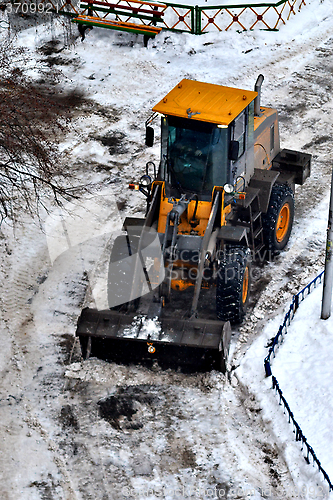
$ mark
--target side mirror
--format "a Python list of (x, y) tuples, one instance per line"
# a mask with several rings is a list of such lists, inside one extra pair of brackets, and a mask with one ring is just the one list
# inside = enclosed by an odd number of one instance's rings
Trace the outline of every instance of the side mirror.
[(237, 141), (230, 141), (228, 159), (229, 157), (229, 160), (235, 161), (238, 159), (239, 151), (239, 142)]
[(154, 130), (152, 127), (148, 126), (146, 128), (146, 138), (145, 143), (147, 147), (152, 147), (154, 143)]

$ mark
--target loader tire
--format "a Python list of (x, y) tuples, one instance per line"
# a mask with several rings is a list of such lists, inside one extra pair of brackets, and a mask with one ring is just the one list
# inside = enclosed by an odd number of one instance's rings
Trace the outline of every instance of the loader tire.
[(286, 185), (276, 185), (273, 186), (267, 213), (262, 215), (264, 241), (266, 249), (274, 255), (283, 250), (288, 243), (292, 228), (294, 215), (294, 195), (292, 189)]
[(245, 316), (249, 300), (251, 280), (251, 266), (250, 251), (247, 247), (241, 246), (232, 246), (225, 250), (223, 259), (219, 262), (216, 287), (216, 311), (218, 319), (224, 321), (229, 321), (233, 324), (240, 323)]

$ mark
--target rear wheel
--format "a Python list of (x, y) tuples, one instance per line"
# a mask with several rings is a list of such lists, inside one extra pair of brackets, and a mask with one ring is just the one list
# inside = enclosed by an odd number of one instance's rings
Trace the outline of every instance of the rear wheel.
[(269, 206), (267, 213), (262, 215), (263, 225), (263, 232), (266, 248), (274, 253), (276, 253), (284, 249), (288, 242), (292, 229), (294, 214), (294, 197), (292, 189), (286, 185), (275, 185), (272, 189)]
[(250, 287), (251, 283), (251, 270), (250, 251), (248, 248), (240, 246), (233, 246), (226, 250), (223, 258), (219, 263), (217, 276), (216, 299), (216, 310), (218, 319), (225, 321), (229, 321), (232, 323), (240, 323), (245, 316), (249, 300)]

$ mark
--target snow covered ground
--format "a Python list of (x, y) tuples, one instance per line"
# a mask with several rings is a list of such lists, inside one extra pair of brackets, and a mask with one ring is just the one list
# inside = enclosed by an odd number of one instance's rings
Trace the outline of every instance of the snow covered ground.
[[(330, 337), (333, 330), (333, 316), (324, 321), (320, 319), (322, 292), (322, 286), (318, 286), (301, 304), (285, 336), (283, 342), (277, 350), (276, 355), (272, 362), (272, 370), (289, 405), (309, 444), (314, 450), (324, 469), (331, 479), (333, 474), (332, 444), (332, 411), (333, 391), (331, 382), (332, 378), (332, 369), (330, 345)], [(301, 469), (304, 475), (308, 477), (308, 481), (298, 485), (299, 490), (319, 498), (328, 490), (328, 486), (311, 484), (310, 478), (316, 475), (316, 466), (313, 466), (310, 457), (310, 466), (300, 462), (290, 442), (294, 437), (292, 425), (288, 424), (288, 417), (282, 406), (278, 406), (279, 398), (273, 390), (271, 377), (265, 379), (262, 360), (267, 354), (265, 347), (271, 338), (275, 336), (284, 317), (283, 313), (269, 322), (261, 335), (248, 350), (237, 373), (241, 381), (245, 383), (256, 397), (263, 409), (263, 419), (276, 435), (281, 451), (290, 469)], [(301, 453), (306, 458), (306, 449)]]
[[(314, 0), (278, 32), (212, 33), (198, 37), (163, 32), (145, 49), (140, 36), (93, 29), (84, 40), (63, 46), (70, 39), (60, 23), (26, 29), (18, 35), (17, 43), (31, 50), (31, 71), (38, 79), (40, 70), (33, 70), (35, 60), (41, 69), (55, 63), (62, 71), (61, 86), (66, 90), (76, 88), (85, 92), (85, 100), (62, 147), (65, 161), (69, 161), (79, 180), (90, 183), (90, 192), (75, 209), (87, 223), (70, 226), (70, 244), (49, 243), (59, 212), (46, 219), (45, 232), (29, 221), (13, 230), (4, 224), (1, 237), (1, 332), (0, 443), (1, 497), (10, 500), (147, 498), (163, 498), (170, 499), (197, 498), (328, 498), (320, 494), (325, 485), (318, 473), (305, 462), (263, 370), (264, 346), (277, 329), (283, 309), (297, 291), (322, 269), (333, 141), (332, 110), (333, 73), (332, 2)], [(148, 160), (158, 161), (159, 145), (148, 151), (144, 146), (144, 123), (153, 107), (182, 77), (252, 89), (259, 72), (265, 75), (261, 103), (278, 107), (282, 146), (313, 153), (313, 174), (304, 186), (297, 188), (295, 224), (288, 248), (275, 262), (257, 270), (251, 308), (243, 326), (233, 332), (229, 378), (217, 373), (189, 374), (132, 366), (119, 366), (92, 359), (82, 363), (74, 337), (75, 327), (88, 287), (100, 284), (114, 236), (120, 231), (120, 217), (144, 214), (144, 199), (124, 189), (128, 182), (140, 177)], [(322, 411), (323, 438), (316, 434), (318, 411), (305, 411), (304, 398), (289, 382), (288, 357), (295, 364), (296, 356), (285, 343), (272, 365), (295, 415), (298, 410), (300, 424), (327, 471), (332, 474), (328, 405)], [(332, 390), (314, 373), (316, 388), (309, 384), (315, 404), (323, 401), (322, 386), (328, 400)], [(307, 344), (315, 343), (318, 357), (327, 333), (309, 329), (304, 332)], [(53, 40), (54, 52), (46, 56), (36, 50)], [(322, 379), (330, 377), (329, 366), (322, 371)], [(313, 314), (301, 321), (309, 327)], [(309, 377), (309, 359), (305, 365), (305, 377)], [(294, 379), (302, 376), (300, 370), (293, 370)]]
[(293, 403), (293, 410), (295, 418), (300, 424), (308, 440), (320, 458), (322, 465), (331, 478), (333, 477), (333, 464), (332, 451), (333, 447), (332, 428), (333, 388), (331, 383), (332, 377), (332, 367), (330, 347), (330, 339), (333, 329), (333, 316), (324, 321), (320, 319), (322, 292), (321, 285), (302, 304), (289, 330), (288, 334), (274, 365), (274, 373), (284, 390), (285, 397)]

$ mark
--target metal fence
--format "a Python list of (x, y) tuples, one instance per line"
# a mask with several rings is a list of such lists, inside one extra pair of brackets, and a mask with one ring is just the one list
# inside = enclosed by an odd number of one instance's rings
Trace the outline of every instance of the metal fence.
[(318, 467), (329, 487), (329, 489), (333, 491), (333, 485), (328, 475), (322, 466), (313, 449), (308, 443), (299, 424), (296, 421), (288, 403), (285, 398), (277, 380), (272, 374), (271, 359), (273, 355), (274, 358), (276, 354), (276, 350), (283, 341), (284, 336), (288, 333), (287, 329), (294, 317), (300, 303), (304, 300), (306, 296), (310, 294), (313, 289), (317, 287), (318, 283), (321, 283), (324, 272), (322, 272), (304, 288), (299, 293), (294, 296), (287, 312), (285, 315), (284, 320), (277, 333), (270, 343), (268, 354), (264, 361), (265, 373), (267, 377), (272, 375), (272, 388), (279, 396), (279, 404), (284, 406), (284, 412), (288, 414), (289, 421), (293, 426), (293, 431), (295, 434), (295, 439), (301, 443), (302, 449), (306, 448), (306, 461), (310, 464), (310, 458), (312, 459), (312, 463)]
[(270, 30), (276, 30), (282, 25), (286, 24), (286, 22), (306, 5), (304, 0), (282, 0), (276, 3), (263, 3), (239, 5), (207, 6), (196, 8), (196, 34), (202, 34), (210, 31), (247, 30), (259, 29)]
[(264, 361), (265, 370), (266, 376), (272, 375), (271, 368), (271, 356), (275, 357), (275, 350), (283, 341), (283, 335), (287, 334), (287, 326), (289, 326), (291, 322), (294, 317), (295, 313), (299, 306), (300, 302), (302, 302), (306, 296), (310, 294), (313, 289), (317, 287), (318, 283), (321, 283), (324, 271), (321, 273), (297, 294), (293, 296), (293, 298), (288, 310), (284, 318), (282, 325), (280, 325), (279, 329), (276, 335), (272, 340), (268, 353)]
[[(306, 5), (305, 0), (281, 0), (275, 3), (258, 3), (205, 6), (193, 6), (173, 3), (163, 2), (166, 6), (162, 9), (163, 15), (158, 25), (167, 31), (182, 32), (198, 35), (210, 32), (217, 32), (233, 30), (241, 31), (258, 29), (271, 30), (277, 30)], [(137, 23), (139, 5), (136, 1), (135, 9), (130, 0), (110, 0), (105, 2), (105, 9), (95, 15), (106, 20), (116, 20)], [(86, 9), (80, 5), (80, 0), (38, 0), (39, 4), (52, 5), (52, 10), (57, 13), (72, 16), (83, 15)], [(133, 11), (135, 15), (131, 16), (130, 10), (126, 16), (120, 16), (108, 11), (108, 5), (113, 5), (113, 10), (117, 6), (133, 7)], [(152, 25), (152, 20), (145, 20), (144, 15), (140, 22), (147, 25)], [(27, 3), (36, 3), (36, 0), (23, 0)], [(141, 7), (144, 8), (144, 0)]]

